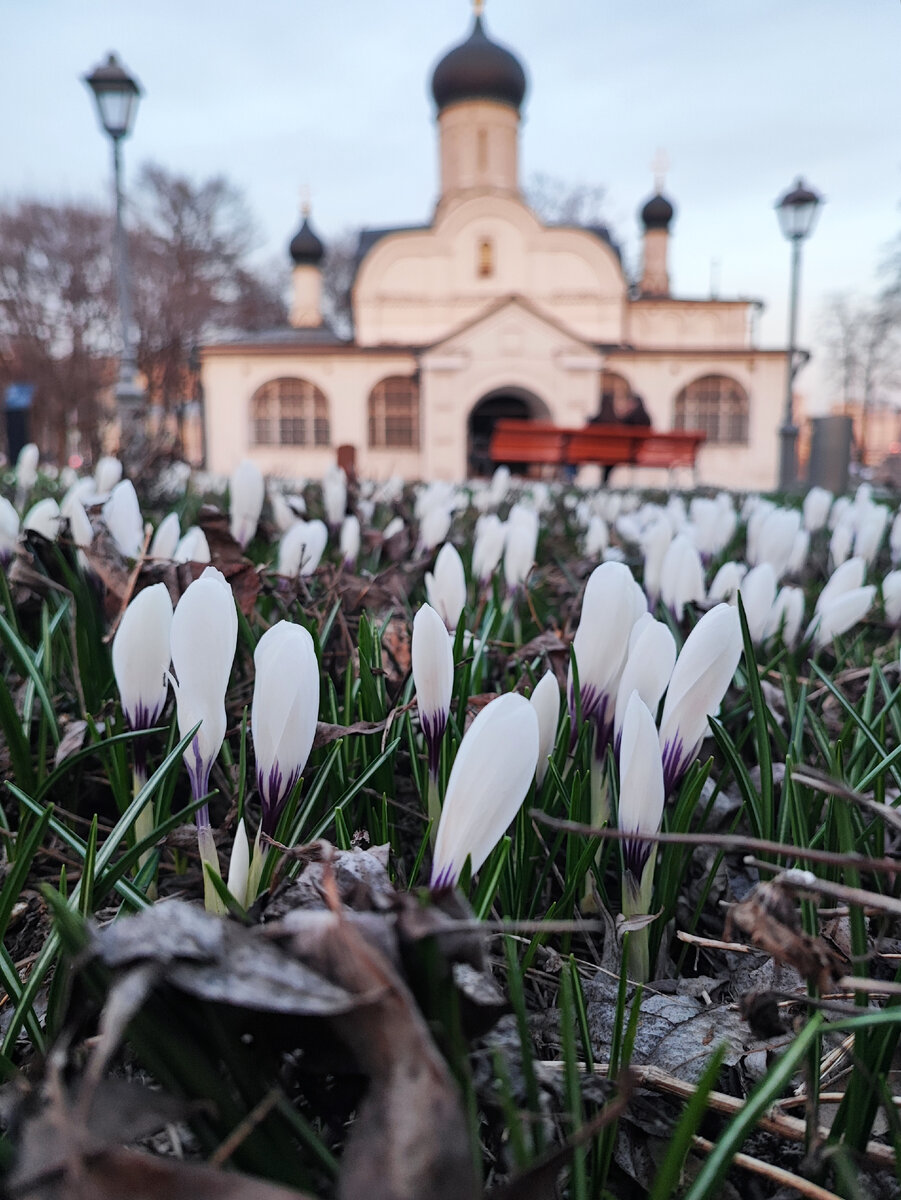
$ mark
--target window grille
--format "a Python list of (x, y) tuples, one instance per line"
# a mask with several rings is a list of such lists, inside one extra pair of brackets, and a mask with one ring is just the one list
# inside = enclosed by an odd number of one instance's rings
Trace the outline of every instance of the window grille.
[(749, 403), (747, 393), (737, 381), (725, 376), (711, 375), (697, 380), (686, 386), (675, 398), (673, 429), (695, 429), (704, 431), (710, 444), (746, 444), (748, 440)]
[(418, 449), (420, 444), (419, 391), (416, 379), (411, 377), (391, 376), (377, 383), (370, 394), (368, 405), (369, 429), (369, 445), (373, 448), (395, 448)]
[(307, 445), (326, 446), (330, 444), (330, 426), (327, 400), (322, 390), (307, 380), (299, 378), (282, 378), (265, 382), (251, 398), (251, 417), (252, 439), (255, 444)]

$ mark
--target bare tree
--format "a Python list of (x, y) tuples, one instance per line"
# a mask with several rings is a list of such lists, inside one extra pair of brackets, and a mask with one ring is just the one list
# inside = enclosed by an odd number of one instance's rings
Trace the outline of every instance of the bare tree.
[(147, 380), (151, 400), (169, 412), (194, 390), (188, 374), (192, 348), (200, 341), (211, 336), (284, 325), (286, 317), (280, 283), (255, 271), (249, 262), (255, 239), (253, 223), (241, 193), (221, 176), (197, 183), (150, 163), (141, 169), (135, 188), (138, 223), (131, 239), (135, 288), (135, 314), (139, 331), (138, 360)]
[(4, 384), (19, 378), (36, 385), (32, 414), (32, 437), (58, 461), (65, 461), (68, 430), (78, 429), (85, 447), (96, 453), (99, 441), (99, 392), (114, 379), (114, 291), (110, 257), (111, 225), (108, 213), (90, 204), (52, 204), (34, 200), (18, 200), (0, 208), (0, 375)]
[(358, 265), (358, 252), (359, 230), (347, 229), (328, 241), (322, 267), (322, 300), (323, 316), (339, 336), (349, 338), (353, 336), (352, 288)]
[(543, 222), (550, 224), (582, 226), (605, 226), (604, 201), (607, 191), (602, 185), (570, 182), (548, 173), (538, 172), (531, 176), (524, 190), (526, 202)]

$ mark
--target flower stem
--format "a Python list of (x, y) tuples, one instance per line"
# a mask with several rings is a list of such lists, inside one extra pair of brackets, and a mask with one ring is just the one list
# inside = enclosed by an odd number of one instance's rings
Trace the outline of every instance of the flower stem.
[(253, 847), (248, 877), (246, 896), (246, 907), (250, 907), (257, 897), (259, 892), (262, 875), (265, 867), (270, 847), (261, 845), (261, 828), (258, 828)]
[(430, 840), (432, 849), (434, 850), (438, 825), (441, 813), (441, 805), (437, 775), (429, 771), (427, 810), (430, 823)]
[(221, 874), (217, 852), (211, 826), (208, 824), (198, 825), (197, 833), (198, 839), (198, 847), (203, 872), (204, 888), (204, 904), (207, 911), (220, 915), (226, 915), (227, 909), (209, 878), (207, 868), (221, 878)]
[[(623, 874), (622, 911), (624, 919), (647, 915), (651, 907), (655, 861), (652, 853), (645, 865), (639, 882), (628, 868)], [(629, 977), (636, 982), (645, 983), (650, 977), (649, 942), (649, 924), (628, 933), (626, 947)]]
[[(136, 844), (145, 840), (153, 831), (154, 816), (152, 799), (148, 799), (135, 820), (133, 831)], [(148, 777), (146, 765), (135, 763), (133, 770), (133, 797), (137, 796), (145, 785)], [(150, 848), (140, 854), (135, 874), (141, 871), (153, 852)], [(155, 880), (148, 885), (146, 892), (148, 899), (152, 900), (156, 899), (157, 891)]]

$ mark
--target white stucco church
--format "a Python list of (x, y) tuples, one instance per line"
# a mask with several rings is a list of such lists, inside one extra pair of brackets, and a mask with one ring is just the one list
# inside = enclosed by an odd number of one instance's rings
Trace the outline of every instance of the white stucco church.
[(337, 446), (352, 445), (360, 476), (459, 479), (484, 469), (492, 423), (500, 416), (535, 417), (577, 427), (598, 411), (602, 394), (640, 393), (656, 428), (704, 429), (709, 437), (699, 456), (698, 481), (714, 485), (765, 488), (775, 484), (780, 400), (784, 383), (785, 351), (758, 349), (754, 343), (754, 299), (686, 299), (673, 294), (667, 259), (675, 208), (659, 189), (640, 209), (644, 253), (640, 278), (631, 282), (606, 228), (544, 225), (523, 201), (519, 178), (520, 115), (527, 88), (525, 70), (512, 52), (488, 37), (478, 5), (469, 37), (442, 57), (432, 72), (440, 169), (437, 204), (429, 222), (415, 228), (362, 230), (352, 294), (353, 338), (340, 339), (322, 317), (320, 270), (324, 249), (307, 216), (289, 248), (294, 265), (290, 327), (204, 346), (201, 353), (207, 465), (226, 474), (245, 456), (254, 459), (267, 474), (317, 478), (335, 459)]

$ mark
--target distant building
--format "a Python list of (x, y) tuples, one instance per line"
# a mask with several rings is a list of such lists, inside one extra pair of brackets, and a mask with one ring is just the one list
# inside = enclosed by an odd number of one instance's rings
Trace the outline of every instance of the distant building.
[(832, 413), (852, 417), (854, 443), (853, 458), (863, 466), (881, 466), (890, 455), (897, 456), (901, 451), (901, 411), (888, 401), (871, 401), (866, 407), (859, 401), (833, 405)]
[(785, 351), (757, 349), (753, 339), (754, 299), (683, 299), (672, 294), (668, 258), (674, 207), (660, 190), (642, 206), (643, 260), (640, 280), (627, 279), (618, 248), (605, 228), (544, 225), (528, 207), (520, 191), (518, 155), (521, 109), (527, 86), (525, 71), (513, 53), (489, 39), (478, 11), (470, 35), (437, 63), (430, 80), (437, 111), (440, 169), (439, 197), (430, 223), (412, 228), (363, 230), (352, 294), (354, 339), (341, 340), (322, 318), (320, 270), (324, 249), (307, 215), (289, 247), (294, 266), (290, 328), (206, 345), (201, 351), (208, 466), (225, 473), (247, 455), (269, 473), (316, 477), (334, 460), (338, 445), (355, 446), (358, 471), (368, 477), (457, 478), (486, 469), (490, 429), (500, 416), (548, 418), (562, 425), (579, 426), (598, 411), (602, 393), (639, 392), (657, 428), (701, 428), (709, 435), (698, 464), (703, 483), (761, 489), (775, 483)]

